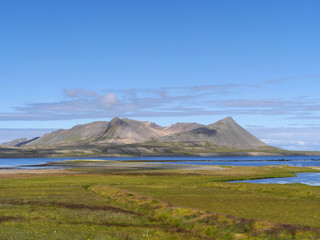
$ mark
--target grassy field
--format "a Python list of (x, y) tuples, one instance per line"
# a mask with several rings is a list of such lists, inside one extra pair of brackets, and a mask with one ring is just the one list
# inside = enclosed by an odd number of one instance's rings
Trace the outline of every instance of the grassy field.
[(230, 183), (226, 181), (270, 177), (287, 177), (299, 172), (319, 171), (319, 169), (279, 166), (275, 167), (230, 167), (199, 171), (165, 170), (149, 170), (119, 171), (107, 169), (77, 169), (64, 174), (30, 174), (0, 175), (0, 239), (320, 239), (320, 187), (313, 187), (300, 184), (278, 185), (272, 184)]

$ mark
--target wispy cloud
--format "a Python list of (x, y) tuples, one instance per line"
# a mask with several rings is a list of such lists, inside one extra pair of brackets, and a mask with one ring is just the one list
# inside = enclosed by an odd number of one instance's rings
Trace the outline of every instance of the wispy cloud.
[(311, 150), (318, 151), (320, 144), (320, 125), (312, 127), (295, 128), (293, 127), (287, 128), (269, 128), (249, 127), (248, 130), (267, 144), (289, 150), (300, 150), (302, 151), (307, 150)]
[(266, 85), (273, 84), (271, 85), (278, 83), (290, 81), (294, 80), (298, 77), (289, 77), (287, 78), (283, 78), (273, 79), (267, 80), (261, 83), (261, 85), (263, 85), (268, 84)]
[[(12, 112), (4, 112), (0, 113), (0, 121), (4, 121), (21, 120), (25, 121), (42, 120), (52, 120), (91, 119), (108, 118), (116, 116), (125, 117), (158, 117), (214, 115), (277, 115), (293, 119), (320, 118), (320, 108), (319, 99), (310, 99), (304, 96), (299, 96), (289, 99), (265, 97), (252, 99), (244, 93), (253, 89), (258, 85), (242, 84), (217, 84), (215, 85), (190, 86), (186, 87), (171, 87), (156, 89), (130, 89), (118, 90), (114, 89), (104, 90), (100, 92), (82, 88), (68, 89), (62, 89), (64, 96), (64, 100), (53, 102), (31, 103), (26, 105), (14, 107)], [(271, 80), (259, 83), (258, 86), (274, 84), (285, 81), (290, 81), (291, 78)], [(244, 92), (243, 97), (239, 99), (239, 94), (232, 94), (235, 92)]]

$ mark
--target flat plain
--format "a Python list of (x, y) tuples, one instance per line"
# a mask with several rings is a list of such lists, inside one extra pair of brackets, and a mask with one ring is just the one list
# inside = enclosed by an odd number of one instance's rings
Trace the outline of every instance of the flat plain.
[(320, 187), (297, 184), (268, 184), (232, 183), (228, 181), (275, 177), (288, 177), (300, 172), (320, 172), (317, 168), (290, 167), (285, 165), (260, 167), (222, 167), (182, 169), (151, 168), (152, 164), (141, 164), (142, 167), (126, 168), (127, 162), (123, 166), (103, 167), (94, 167), (94, 161), (88, 165), (88, 161), (75, 161), (67, 163), (74, 168), (64, 170), (42, 171), (27, 170), (15, 172), (3, 171), (0, 177), (0, 239), (320, 239)]

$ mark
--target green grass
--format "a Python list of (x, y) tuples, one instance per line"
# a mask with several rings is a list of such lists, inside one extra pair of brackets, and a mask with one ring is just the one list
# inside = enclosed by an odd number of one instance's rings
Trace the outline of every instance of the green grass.
[(311, 169), (279, 166), (274, 168), (266, 167), (247, 167), (227, 168), (222, 170), (204, 171), (200, 175), (196, 174), (174, 174), (170, 173), (166, 174), (161, 173), (157, 174), (142, 175), (138, 174), (129, 177), (130, 181), (120, 180), (123, 178), (128, 178), (128, 176), (117, 176), (117, 180), (110, 184), (112, 186), (136, 192), (162, 200), (176, 205), (195, 208), (204, 210), (232, 215), (238, 217), (254, 219), (261, 219), (279, 223), (306, 225), (312, 227), (320, 227), (320, 187), (308, 186), (300, 184), (288, 184), (284, 185), (272, 184), (229, 183), (223, 181), (238, 180), (243, 180), (268, 177), (283, 177), (294, 176), (294, 172), (309, 171), (315, 171)]
[[(29, 175), (1, 176), (0, 181), (0, 239), (209, 239), (318, 239), (319, 230), (314, 230), (310, 228), (320, 228), (320, 188), (298, 184), (283, 185), (269, 184), (230, 183), (225, 181), (269, 177), (283, 177), (292, 176), (296, 172), (317, 171), (310, 168), (280, 167), (233, 167), (203, 171), (179, 171), (175, 170), (120, 172), (100, 169), (99, 173), (88, 173), (45, 175)], [(287, 226), (282, 224), (290, 224), (295, 226)]]
[(87, 190), (88, 184), (103, 183), (105, 177), (97, 176), (58, 176), (54, 177), (37, 177), (18, 179), (1, 179), (0, 186), (0, 239), (146, 239), (146, 234), (154, 236), (157, 239), (177, 239), (181, 237), (188, 239), (193, 239), (184, 233), (177, 233), (173, 226), (152, 220), (145, 216), (115, 206), (105, 199)]

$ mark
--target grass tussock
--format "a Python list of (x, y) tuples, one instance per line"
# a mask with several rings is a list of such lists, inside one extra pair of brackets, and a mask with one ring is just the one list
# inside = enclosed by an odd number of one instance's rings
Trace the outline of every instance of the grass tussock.
[(229, 215), (219, 214), (201, 210), (185, 207), (178, 207), (165, 202), (135, 193), (126, 191), (103, 185), (98, 185), (88, 188), (93, 192), (110, 200), (116, 204), (123, 207), (147, 216), (158, 221), (166, 223), (175, 226), (183, 231), (189, 232), (202, 237), (207, 237), (211, 239), (310, 239), (314, 239), (320, 236), (320, 231), (307, 227), (301, 227), (292, 225), (271, 223), (266, 221), (238, 218)]

